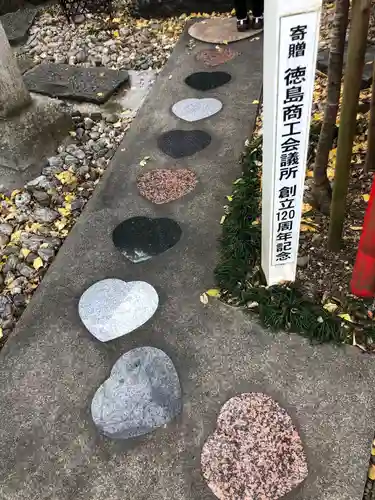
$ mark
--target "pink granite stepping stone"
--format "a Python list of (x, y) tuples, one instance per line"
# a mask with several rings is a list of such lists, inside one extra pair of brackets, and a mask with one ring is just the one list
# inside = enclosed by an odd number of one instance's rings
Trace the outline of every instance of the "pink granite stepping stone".
[(218, 48), (206, 49), (202, 50), (196, 54), (196, 60), (203, 62), (204, 65), (208, 67), (215, 67), (230, 61), (239, 55), (239, 52), (233, 50), (228, 47), (216, 47)]
[(237, 32), (236, 18), (212, 18), (211, 19), (207, 19), (195, 23), (191, 25), (188, 31), (189, 35), (198, 40), (203, 42), (216, 44), (236, 42), (260, 34), (263, 30), (251, 30), (243, 32)]
[(213, 493), (221, 500), (279, 500), (296, 487), (307, 477), (308, 471), (307, 463), (301, 439), (289, 415), (276, 401), (263, 393), (245, 393), (228, 400), (222, 408), (217, 421), (217, 428), (204, 444), (201, 456), (202, 473)]

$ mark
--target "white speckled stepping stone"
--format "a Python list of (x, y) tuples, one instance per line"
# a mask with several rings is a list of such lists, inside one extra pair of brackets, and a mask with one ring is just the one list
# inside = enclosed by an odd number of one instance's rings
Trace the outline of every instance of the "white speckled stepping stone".
[(140, 281), (127, 282), (117, 279), (105, 279), (94, 284), (85, 291), (82, 295), (79, 302), (79, 315), (85, 326), (92, 335), (102, 342), (106, 342), (127, 334), (138, 328), (148, 321), (153, 315), (157, 309), (159, 300), (157, 292), (150, 284)]
[(97, 390), (92, 401), (91, 408), (93, 421), (101, 433), (111, 438), (118, 439), (125, 439), (146, 434), (170, 422), (181, 410), (181, 390), (178, 375), (171, 359), (161, 350), (151, 347), (142, 347), (131, 350), (119, 358), (112, 368), (110, 376)]
[(173, 105), (172, 112), (179, 118), (188, 122), (195, 122), (212, 116), (219, 112), (223, 107), (222, 103), (218, 99), (212, 98), (188, 98), (180, 101)]

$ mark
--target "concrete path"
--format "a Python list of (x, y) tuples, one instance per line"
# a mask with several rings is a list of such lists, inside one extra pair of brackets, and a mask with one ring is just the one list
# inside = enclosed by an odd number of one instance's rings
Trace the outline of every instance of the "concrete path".
[[(295, 500), (361, 500), (373, 429), (375, 375), (373, 359), (354, 350), (328, 346), (312, 346), (299, 337), (266, 333), (240, 311), (211, 300), (207, 307), (199, 302), (200, 294), (213, 285), (213, 271), (216, 261), (216, 242), (222, 229), (219, 223), (225, 198), (231, 192), (231, 182), (241, 173), (237, 161), (255, 118), (256, 106), (251, 103), (259, 98), (261, 89), (261, 40), (240, 42), (234, 47), (243, 54), (222, 67), (234, 76), (230, 84), (204, 94), (224, 101), (224, 109), (212, 118), (196, 125), (183, 124), (169, 112), (171, 106), (181, 98), (202, 96), (182, 82), (193, 71), (205, 69), (194, 59), (194, 53), (206, 46), (199, 43), (191, 53), (186, 35), (180, 41), (164, 72), (158, 79), (93, 198), (63, 246), (19, 324), (18, 328), (1, 353), (0, 420), (0, 500), (214, 500), (200, 473), (200, 454), (203, 443), (214, 428), (222, 403), (240, 392), (259, 390), (272, 396), (288, 410), (299, 428), (308, 456), (310, 474), (303, 486), (288, 497)], [(90, 414), (91, 399), (97, 388), (108, 376), (114, 362), (131, 348), (146, 345), (160, 347), (171, 357), (178, 371), (183, 393), (183, 412), (170, 424), (144, 437), (123, 441), (108, 440), (98, 435)], [(78, 316), (78, 300), (85, 289), (98, 280), (109, 277), (146, 280), (157, 289), (160, 299), (159, 309), (148, 323), (128, 336), (106, 344), (97, 341), (86, 331)], [(181, 224), (183, 234), (178, 244), (158, 257), (140, 264), (131, 264), (114, 248), (111, 238), (112, 229), (124, 219), (138, 215), (171, 217)], [(167, 205), (152, 205), (138, 195), (134, 182), (141, 169), (139, 163), (146, 155), (152, 157), (146, 168), (170, 165), (193, 168), (199, 179), (198, 187), (186, 197)], [(176, 127), (186, 129), (201, 128), (212, 135), (213, 140), (205, 150), (187, 159), (173, 161), (157, 150), (156, 141), (160, 133)]]

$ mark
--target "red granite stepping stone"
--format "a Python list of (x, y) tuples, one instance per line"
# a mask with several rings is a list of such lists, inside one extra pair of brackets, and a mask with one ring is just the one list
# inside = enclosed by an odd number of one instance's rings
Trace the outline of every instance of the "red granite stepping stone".
[(214, 49), (205, 49), (201, 51), (196, 54), (196, 60), (202, 62), (205, 66), (210, 67), (215, 67), (225, 63), (233, 59), (239, 55), (239, 52), (233, 50), (228, 47), (223, 48), (219, 47)]
[(291, 491), (307, 477), (308, 471), (307, 463), (301, 439), (288, 413), (273, 399), (263, 393), (246, 393), (232, 398), (224, 404), (218, 417), (216, 430), (208, 439), (204, 445), (201, 457), (202, 473), (213, 493), (221, 500), (278, 500)]
[(137, 181), (137, 186), (141, 195), (150, 201), (156, 204), (164, 204), (178, 199), (184, 196), (193, 190), (197, 183), (197, 179), (195, 173), (188, 169), (155, 169), (139, 175)]

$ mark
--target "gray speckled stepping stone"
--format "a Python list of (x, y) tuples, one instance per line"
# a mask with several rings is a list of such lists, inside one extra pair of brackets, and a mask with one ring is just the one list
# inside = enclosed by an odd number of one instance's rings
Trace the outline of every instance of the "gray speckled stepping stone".
[(24, 80), (27, 87), (30, 91), (55, 97), (62, 98), (69, 98), (80, 101), (86, 101), (100, 104), (106, 101), (118, 87), (128, 81), (129, 77), (128, 72), (124, 70), (120, 71), (113, 70), (102, 67), (96, 67), (88, 68), (63, 64), (57, 64), (50, 63), (46, 64), (41, 64), (29, 71), (24, 76)]
[(211, 143), (211, 137), (207, 132), (199, 130), (192, 130), (188, 131), (178, 129), (174, 130), (168, 131), (158, 136), (157, 143), (160, 150), (169, 156), (175, 159), (179, 159), (187, 156), (191, 156), (204, 149)]
[(112, 235), (114, 244), (121, 252), (124, 256), (134, 263), (138, 263), (149, 259), (164, 252), (175, 245), (179, 241), (182, 232), (178, 223), (171, 219), (167, 218), (152, 219), (147, 217), (138, 216), (126, 220), (119, 224), (114, 230)]
[(141, 281), (125, 282), (119, 279), (105, 279), (94, 284), (85, 291), (82, 295), (79, 302), (79, 315), (83, 323), (89, 332), (100, 341), (106, 342), (127, 334), (138, 328), (148, 321), (153, 315), (157, 309), (159, 300), (157, 292), (150, 284)]
[(26, 40), (29, 30), (33, 22), (37, 12), (37, 10), (33, 5), (28, 5), (24, 8), (20, 9), (14, 12), (11, 12), (0, 16), (0, 22), (2, 23), (4, 30), (11, 45), (20, 43)]
[(172, 112), (179, 118), (184, 120), (188, 122), (193, 122), (208, 118), (214, 115), (219, 112), (222, 108), (222, 103), (218, 99), (212, 98), (189, 98), (180, 101), (173, 105)]
[(132, 350), (121, 356), (112, 368), (110, 376), (99, 388), (94, 395), (91, 406), (92, 418), (101, 433), (111, 438), (126, 439), (146, 434), (168, 423), (181, 412), (181, 390), (178, 375), (171, 359), (161, 350), (151, 347), (140, 347)]

